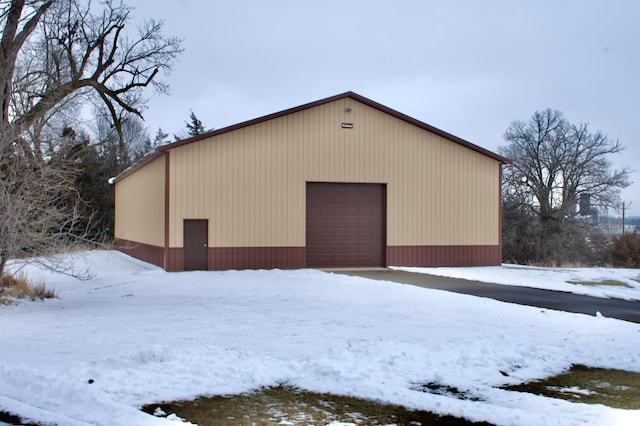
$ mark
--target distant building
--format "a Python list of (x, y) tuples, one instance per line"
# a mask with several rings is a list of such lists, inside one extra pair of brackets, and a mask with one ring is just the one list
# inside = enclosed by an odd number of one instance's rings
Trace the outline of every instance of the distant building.
[(599, 223), (599, 215), (597, 209), (592, 208), (591, 199), (591, 194), (581, 194), (579, 198), (578, 207), (579, 208), (578, 215), (589, 219), (590, 222), (595, 225)]
[(592, 214), (591, 213), (591, 196), (588, 194), (581, 194), (579, 198), (579, 211), (578, 213), (583, 216)]

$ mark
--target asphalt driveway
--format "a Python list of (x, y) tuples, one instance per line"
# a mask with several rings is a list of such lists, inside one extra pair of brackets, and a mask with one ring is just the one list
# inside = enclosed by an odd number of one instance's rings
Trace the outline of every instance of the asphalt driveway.
[(495, 284), (400, 271), (385, 269), (377, 270), (332, 270), (332, 272), (378, 280), (389, 281), (477, 296), (490, 298), (501, 301), (556, 310), (593, 315), (599, 312), (604, 316), (640, 323), (640, 302), (617, 299), (607, 299), (562, 292), (522, 287)]

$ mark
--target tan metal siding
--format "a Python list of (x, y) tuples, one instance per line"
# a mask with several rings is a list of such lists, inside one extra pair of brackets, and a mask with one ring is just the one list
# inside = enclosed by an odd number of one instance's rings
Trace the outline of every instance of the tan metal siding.
[(127, 176), (115, 184), (115, 238), (123, 240), (132, 241), (158, 247), (164, 247), (165, 180), (165, 158), (161, 156), (136, 172)]
[[(499, 245), (499, 162), (355, 100), (345, 98), (171, 149), (170, 164), (170, 247), (182, 247), (182, 219), (209, 219), (209, 239), (211, 247), (305, 247), (305, 182), (363, 182), (387, 184), (387, 242), (388, 246), (451, 245)], [(342, 122), (353, 123), (354, 129), (341, 129)]]

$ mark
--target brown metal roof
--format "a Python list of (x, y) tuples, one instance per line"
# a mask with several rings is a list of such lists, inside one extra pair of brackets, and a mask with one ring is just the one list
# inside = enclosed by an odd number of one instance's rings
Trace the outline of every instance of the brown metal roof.
[(451, 134), (434, 127), (416, 119), (392, 109), (353, 92), (349, 91), (344, 93), (267, 115), (254, 119), (205, 133), (158, 147), (154, 152), (145, 157), (128, 169), (116, 177), (116, 181), (121, 179), (130, 174), (139, 168), (162, 155), (165, 152), (177, 147), (236, 130), (264, 122), (345, 98), (350, 98), (409, 123), (477, 152), (487, 156), (503, 164), (510, 163), (510, 160), (497, 154)]

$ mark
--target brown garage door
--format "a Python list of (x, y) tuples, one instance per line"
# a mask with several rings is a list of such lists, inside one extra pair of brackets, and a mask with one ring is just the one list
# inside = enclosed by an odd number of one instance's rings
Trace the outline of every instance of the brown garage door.
[(386, 186), (382, 184), (336, 183), (307, 183), (306, 243), (308, 267), (350, 267), (385, 266), (385, 236)]

